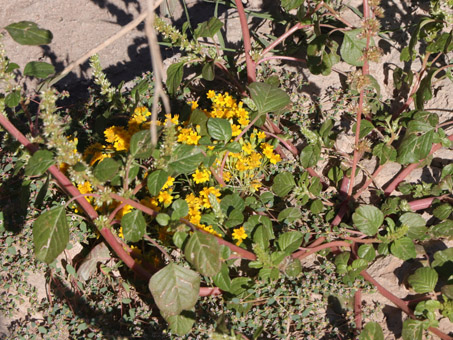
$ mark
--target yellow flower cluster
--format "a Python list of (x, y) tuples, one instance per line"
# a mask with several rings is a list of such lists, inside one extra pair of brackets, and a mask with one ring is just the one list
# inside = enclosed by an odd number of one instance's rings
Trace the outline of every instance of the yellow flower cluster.
[(200, 224), (201, 218), (201, 211), (206, 208), (210, 208), (211, 206), (209, 200), (209, 193), (213, 194), (219, 202), (218, 196), (220, 198), (220, 191), (213, 187), (204, 187), (202, 191), (200, 191), (200, 196), (198, 197), (192, 193), (186, 196), (185, 199), (189, 207), (189, 212), (186, 218), (193, 224), (197, 227), (206, 231), (218, 237), (222, 237), (222, 235), (213, 229), (211, 225), (206, 226), (205, 224)]
[(274, 147), (271, 145), (267, 143), (262, 143), (261, 146), (263, 153), (269, 160), (272, 164), (276, 164), (276, 163), (281, 161), (281, 157), (279, 154), (275, 154), (273, 151)]
[(227, 92), (224, 94), (216, 94), (214, 90), (210, 90), (207, 94), (207, 98), (211, 100), (213, 104), (211, 111), (203, 110), (208, 116), (216, 118), (232, 119), (235, 118), (239, 124), (239, 126), (232, 123), (233, 135), (234, 136), (240, 135), (240, 127), (246, 127), (250, 122), (249, 113), (243, 107), (243, 102), (237, 103), (235, 99)]
[(236, 245), (239, 246), (242, 242), (243, 240), (247, 238), (248, 235), (246, 233), (244, 228), (242, 227), (238, 228), (235, 228), (232, 234), (232, 238), (235, 240), (237, 240)]

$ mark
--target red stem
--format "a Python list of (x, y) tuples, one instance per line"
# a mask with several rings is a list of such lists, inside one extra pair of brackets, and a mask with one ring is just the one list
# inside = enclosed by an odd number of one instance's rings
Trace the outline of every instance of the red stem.
[[(282, 42), (288, 37), (298, 30), (303, 28), (312, 26), (311, 24), (309, 25), (304, 25), (300, 23), (298, 23), (295, 25), (290, 29), (270, 44), (262, 51), (261, 56), (263, 56), (269, 52)], [(263, 60), (259, 60), (258, 63), (259, 63)]]
[(251, 45), (250, 32), (248, 26), (246, 15), (245, 11), (241, 0), (235, 0), (235, 4), (236, 4), (239, 16), (241, 28), (243, 36), (245, 57), (247, 69), (247, 74), (248, 82), (251, 83), (256, 81), (256, 65), (251, 56)]
[(362, 317), (361, 298), (361, 290), (360, 288), (355, 292), (354, 299), (354, 306), (355, 322), (357, 331), (360, 331), (362, 328)]
[(353, 244), (343, 241), (334, 241), (312, 248), (307, 251), (305, 250), (301, 250), (296, 252), (292, 254), (293, 259), (298, 259), (300, 260), (312, 254), (324, 249), (344, 246), (345, 247), (351, 247), (352, 245)]

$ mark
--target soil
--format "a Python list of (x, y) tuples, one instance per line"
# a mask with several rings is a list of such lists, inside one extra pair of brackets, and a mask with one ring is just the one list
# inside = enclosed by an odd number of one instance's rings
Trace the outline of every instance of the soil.
[[(43, 0), (0, 0), (0, 6), (3, 14), (0, 18), (0, 27), (23, 20), (32, 21), (53, 32), (53, 42), (47, 46), (20, 46), (7, 36), (3, 39), (9, 58), (23, 67), (28, 61), (46, 61), (55, 65), (57, 72), (117, 32), (146, 8), (146, 0), (79, 0), (65, 1)], [(121, 81), (127, 82), (151, 69), (150, 57), (143, 23), (122, 38), (99, 52), (101, 63), (109, 79), (116, 85)], [(384, 98), (392, 98), (394, 89), (391, 70), (395, 65), (402, 66), (398, 56), (402, 46), (407, 43), (408, 35), (401, 33), (391, 33), (391, 38), (397, 42), (390, 42), (382, 39), (376, 43), (384, 50), (383, 63), (371, 65), (371, 72), (376, 78), (381, 87)], [(402, 298), (412, 293), (404, 286), (403, 279), (411, 269), (402, 266), (402, 261), (389, 256), (375, 262), (368, 272), (394, 294)], [(389, 29), (398, 28), (405, 23), (425, 14), (428, 9), (429, 1), (396, 1), (384, 0), (380, 2), (385, 10), (385, 16), (381, 25)], [(400, 332), (405, 315), (379, 294), (378, 293), (362, 298), (369, 304), (378, 303), (383, 306), (379, 318), (384, 329), (386, 339), (396, 339), (401, 336)], [(333, 72), (329, 77), (313, 76), (301, 65), (291, 65), (291, 69), (303, 75), (310, 84), (303, 90), (311, 97), (325, 97), (327, 88), (340, 87), (345, 78), (339, 73)], [(426, 105), (426, 109), (438, 112), (441, 121), (452, 120), (453, 84), (448, 79), (434, 85), (435, 98)], [(57, 84), (57, 88), (69, 90), (73, 98), (78, 99), (86, 95), (86, 89), (91, 83), (89, 66), (86, 62)], [(435, 153), (433, 165), (429, 168), (418, 169), (412, 173), (409, 180), (414, 182), (422, 178), (429, 181), (438, 178), (442, 167), (453, 159), (453, 150), (443, 150)], [(220, 5), (220, 12), (226, 24), (227, 46), (234, 48), (240, 42), (242, 35), (237, 14), (234, 10), (227, 10)], [(186, 0), (191, 16), (193, 26), (208, 19), (214, 12), (214, 4), (194, 0)], [(185, 21), (184, 12), (180, 1), (170, 1), (160, 7), (160, 14), (171, 15), (178, 25)], [(400, 169), (399, 164), (390, 164), (385, 167), (377, 181), (376, 186), (384, 186)], [(273, 1), (248, 0), (246, 7), (258, 10), (272, 10)], [(337, 146), (339, 150), (350, 151), (353, 144), (351, 136), (341, 136)], [(37, 274), (31, 278), (38, 289), (38, 294), (45, 296), (45, 280)], [(0, 338), (2, 334), (7, 337), (7, 325), (11, 320), (0, 319)], [(453, 329), (452, 323), (442, 319), (440, 329), (447, 333)], [(357, 17), (349, 11), (344, 13), (344, 18), (352, 22), (357, 22)], [(178, 51), (167, 48), (162, 50), (165, 59), (172, 56)], [(341, 63), (337, 68), (340, 72), (350, 71), (352, 67)], [(22, 307), (14, 318), (23, 317), (26, 313), (26, 306)], [(352, 5), (362, 9), (361, 0), (353, 0)], [(265, 26), (258, 28), (263, 32), (270, 29)], [(369, 168), (372, 172), (374, 165), (371, 161)]]

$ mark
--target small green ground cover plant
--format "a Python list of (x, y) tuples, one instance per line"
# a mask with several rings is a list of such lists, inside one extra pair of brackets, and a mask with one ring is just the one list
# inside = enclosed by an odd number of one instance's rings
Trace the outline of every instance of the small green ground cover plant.
[[(112, 86), (102, 70), (97, 54), (89, 58), (95, 84), (89, 100), (75, 109), (59, 108), (57, 102), (68, 96), (51, 87), (71, 70), (56, 75), (52, 64), (30, 61), (23, 70), (0, 50), (2, 151), (1, 222), (3, 281), (3, 298), (2, 313), (11, 314), (27, 295), (31, 304), (39, 304), (40, 320), (18, 321), (12, 326), (17, 337), (71, 338), (136, 337), (239, 339), (290, 338), (384, 338), (383, 327), (373, 320), (374, 309), (362, 304), (362, 293), (375, 289), (407, 315), (401, 330), (403, 339), (420, 339), (429, 332), (445, 340), (453, 337), (438, 329), (441, 317), (453, 322), (453, 252), (447, 246), (421, 261), (417, 250), (430, 240), (451, 241), (453, 230), (452, 211), (453, 163), (446, 164), (436, 183), (410, 183), (403, 181), (417, 167), (429, 165), (436, 150), (452, 147), (453, 135), (447, 133), (452, 121), (439, 122), (438, 114), (425, 110), (424, 104), (433, 97), (433, 82), (452, 77), (452, 1), (432, 0), (429, 14), (410, 27), (411, 38), (399, 57), (406, 67), (392, 69), (396, 91), (406, 101), (396, 109), (382, 99), (379, 84), (370, 72), (370, 62), (378, 63), (382, 53), (377, 39), (391, 40), (391, 33), (381, 30), (379, 18), (385, 15), (378, 0), (364, 0), (361, 10), (348, 6), (358, 19), (352, 24), (340, 15), (346, 6), (339, 1), (281, 1), (278, 14), (260, 16), (286, 31), (279, 36), (251, 36), (246, 16), (241, 0), (222, 4), (237, 8), (241, 24), (245, 62), (225, 48), (217, 2), (214, 17), (192, 29), (190, 21), (180, 30), (150, 13), (146, 24), (154, 71), (136, 80), (130, 90)], [(305, 98), (290, 96), (287, 82), (303, 89), (304, 81), (275, 66), (274, 61), (299, 63), (313, 74), (328, 76), (340, 61), (356, 68), (347, 74), (347, 87), (332, 95), (333, 110), (325, 112)], [(407, 284), (417, 295), (406, 301), (395, 296), (366, 271), (375, 260), (389, 255), (421, 264), (407, 277)], [(51, 42), (52, 33), (25, 20), (4, 27), (12, 39), (23, 45), (43, 45)], [(167, 70), (164, 84), (155, 32), (168, 44), (179, 47), (183, 56)], [(35, 287), (25, 280), (28, 263), (34, 263), (29, 269), (46, 271), (48, 298), (38, 301)], [(369, 188), (389, 162), (402, 164), (402, 170), (383, 188)], [(334, 146), (340, 132), (354, 135), (354, 150), (347, 155)], [(43, 79), (36, 92), (25, 91), (20, 84), (24, 77)], [(84, 244), (78, 259), (61, 259), (76, 242)], [(362, 163), (372, 158), (377, 166), (370, 172)], [(352, 123), (348, 128), (339, 123), (345, 116)], [(372, 192), (371, 201), (362, 199), (364, 192)], [(315, 254), (315, 265), (308, 265), (307, 258)], [(12, 195), (19, 191), (21, 199), (13, 202)]]

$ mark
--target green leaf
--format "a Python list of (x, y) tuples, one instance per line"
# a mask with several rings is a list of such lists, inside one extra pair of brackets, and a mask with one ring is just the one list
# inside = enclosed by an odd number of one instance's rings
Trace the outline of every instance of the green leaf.
[(282, 197), (283, 197), (290, 193), (292, 189), (296, 186), (293, 175), (289, 172), (283, 172), (278, 174), (278, 175), (274, 177), (274, 183), (273, 181), (272, 189), (277, 196)]
[(303, 240), (304, 234), (301, 233), (303, 232), (297, 231), (289, 231), (291, 232), (286, 232), (280, 235), (277, 242), (280, 250), (286, 252), (284, 253), (290, 254), (298, 249), (301, 245)]
[(27, 63), (24, 69), (24, 75), (32, 77), (41, 78), (45, 78), (49, 76), (50, 75), (55, 73), (55, 69), (54, 66), (48, 63), (44, 62), (39, 62), (33, 61), (28, 63)]
[(403, 260), (404, 261), (414, 258), (416, 258), (416, 251), (415, 246), (413, 242), (410, 238), (406, 237), (404, 237), (396, 240), (391, 244), (390, 249), (391, 253), (395, 256)]
[(331, 73), (332, 66), (340, 61), (340, 58), (337, 53), (338, 47), (338, 43), (333, 40), (329, 40), (329, 37), (326, 35), (320, 35), (311, 41), (307, 48), (307, 59), (308, 67), (311, 73), (316, 75), (321, 74), (326, 76)]
[(231, 125), (228, 120), (219, 118), (209, 118), (207, 125), (208, 132), (211, 137), (217, 140), (226, 141), (228, 141), (232, 136), (232, 130)]
[(282, 90), (276, 87), (269, 84), (265, 83), (254, 82), (248, 86), (250, 93), (251, 97), (257, 108), (258, 114), (262, 114), (277, 111), (283, 108), (290, 103), (290, 97)]
[(105, 243), (99, 243), (94, 247), (80, 265), (77, 271), (77, 277), (82, 280), (85, 281), (89, 280), (92, 275), (94, 274), (97, 268), (97, 263), (109, 260), (111, 257), (110, 252), (108, 248)]
[(444, 33), (434, 41), (427, 46), (426, 51), (432, 53), (438, 53), (440, 52), (447, 53), (452, 50), (453, 50), (453, 42), (452, 38), (453, 34), (453, 30), (449, 33)]
[(324, 208), (324, 205), (322, 200), (318, 199), (313, 201), (312, 202), (310, 205), (310, 211), (314, 214), (318, 214), (322, 212)]
[(356, 29), (348, 31), (343, 31), (344, 35), (344, 39), (341, 45), (340, 52), (341, 56), (345, 62), (353, 66), (363, 66), (363, 50), (366, 48), (367, 40), (366, 38), (361, 38), (360, 35), (362, 31), (361, 29)]
[(433, 212), (433, 215), (437, 218), (441, 220), (444, 220), (448, 218), (451, 214), (453, 210), (453, 206), (447, 203), (445, 203), (435, 208)]
[(222, 198), (220, 205), (222, 212), (228, 216), (233, 210), (238, 210), (236, 211), (242, 212), (245, 208), (245, 203), (243, 199), (236, 193), (233, 193)]
[(305, 168), (314, 167), (320, 159), (321, 149), (319, 144), (311, 144), (304, 147), (300, 154), (300, 159), (301, 165)]
[(147, 176), (147, 186), (148, 190), (152, 197), (153, 196), (157, 196), (167, 181), (169, 176), (168, 173), (163, 170), (156, 170), (151, 173), (151, 174)]
[(99, 181), (104, 182), (108, 181), (114, 178), (118, 173), (118, 172), (120, 165), (118, 162), (111, 158), (106, 158), (101, 161), (101, 162), (97, 164), (93, 172), (94, 175)]
[(243, 223), (244, 219), (244, 216), (242, 211), (236, 209), (232, 211), (231, 212), (228, 216), (228, 218), (226, 222), (225, 223), (225, 227), (230, 228), (232, 228), (239, 225)]
[(279, 222), (285, 221), (285, 220), (289, 223), (293, 222), (298, 219), (302, 217), (302, 214), (299, 208), (294, 207), (290, 207), (285, 209), (279, 213), (277, 218)]
[(25, 176), (40, 176), (51, 166), (55, 163), (53, 157), (53, 153), (47, 150), (37, 150), (29, 160), (25, 168)]
[(417, 269), (414, 274), (410, 275), (408, 279), (408, 282), (417, 293), (426, 293), (434, 291), (436, 285), (438, 280), (438, 276), (437, 271), (429, 267), (423, 267)]
[(225, 145), (225, 149), (229, 151), (234, 153), (238, 153), (241, 152), (242, 148), (239, 142), (232, 142)]
[(171, 64), (167, 70), (167, 77), (166, 84), (168, 92), (172, 97), (176, 92), (183, 79), (183, 74), (184, 62), (178, 62), (180, 63)]
[(444, 265), (445, 263), (450, 261), (453, 262), (453, 248), (446, 248), (448, 249), (437, 251), (434, 255), (434, 260), (431, 265), (433, 266), (431, 267), (439, 267)]
[(428, 156), (432, 146), (434, 134), (433, 130), (424, 133), (423, 132), (417, 133), (406, 132), (402, 142), (398, 149), (398, 153), (397, 162), (404, 165), (406, 164), (418, 162), (427, 156)]
[(431, 228), (431, 231), (435, 237), (453, 237), (453, 220), (447, 220), (445, 221), (440, 223), (436, 225)]
[(336, 184), (342, 179), (344, 174), (342, 169), (338, 166), (334, 166), (330, 168), (328, 172), (328, 178)]
[[(374, 126), (370, 121), (366, 120), (362, 120), (361, 122), (360, 129), (359, 138), (362, 139), (368, 135), (374, 128)], [(355, 128), (353, 128), (354, 130), (355, 132)]]
[(449, 284), (451, 285), (444, 285), (441, 289), (442, 294), (443, 294), (448, 297), (448, 298), (453, 300), (453, 284)]
[(228, 266), (224, 263), (223, 262), (221, 269), (216, 275), (212, 277), (214, 284), (220, 289), (227, 292), (230, 291), (231, 287), (231, 279), (229, 275), (229, 271)]
[(173, 315), (164, 319), (168, 322), (171, 332), (179, 336), (185, 336), (191, 331), (193, 326), (195, 322), (195, 313), (190, 311), (184, 311), (178, 315)]
[(373, 245), (371, 244), (364, 244), (360, 246), (358, 250), (358, 256), (368, 262), (370, 262), (374, 260), (376, 256), (376, 253)]
[(6, 26), (5, 28), (14, 40), (18, 43), (22, 45), (43, 45), (48, 44), (52, 41), (53, 35), (49, 30), (41, 29), (38, 27), (36, 23), (27, 21), (23, 21), (15, 23)]
[(380, 160), (380, 164), (384, 164), (388, 161), (395, 161), (397, 156), (397, 152), (395, 148), (393, 146), (385, 144), (386, 143), (380, 143), (373, 148), (373, 155), (377, 156)]
[(361, 333), (360, 332), (359, 340), (384, 340), (384, 335), (381, 326), (376, 322), (368, 322), (364, 327)]
[(335, 257), (334, 263), (336, 267), (336, 270), (338, 274), (344, 274), (348, 272), (348, 262), (350, 257), (350, 253), (348, 252), (344, 252), (342, 253), (341, 253)]
[(419, 239), (423, 238), (426, 234), (428, 230), (426, 227), (426, 222), (419, 214), (411, 212), (407, 212), (400, 216), (399, 220), (401, 224), (406, 226), (409, 228), (407, 236), (412, 239)]
[(282, 0), (281, 3), (282, 8), (283, 8), (287, 11), (298, 8), (301, 6), (304, 1), (305, 0)]
[(146, 226), (146, 222), (142, 212), (135, 209), (130, 212), (124, 215), (121, 220), (121, 224), (123, 229), (123, 234), (126, 241), (137, 242), (142, 239), (143, 235), (145, 234)]
[(54, 261), (61, 252), (65, 249), (67, 244), (69, 241), (69, 230), (65, 213), (65, 206), (59, 206), (43, 213), (36, 220), (33, 225), (33, 241), (35, 249), (35, 253), (38, 260), (43, 261), (49, 264)]
[(169, 171), (175, 174), (184, 174), (192, 172), (199, 166), (202, 161), (203, 161), (204, 157), (200, 148), (184, 144), (180, 144), (182, 145), (177, 146), (173, 154), (173, 159), (166, 165)]
[(204, 112), (198, 109), (194, 109), (196, 110), (193, 110), (190, 117), (189, 122), (190, 123), (194, 125), (199, 125), (200, 127), (200, 135), (204, 136), (208, 134), (207, 127), (207, 122), (209, 118), (207, 116)]
[(372, 236), (376, 234), (379, 228), (382, 224), (384, 220), (384, 215), (379, 209), (374, 206), (368, 205), (363, 205), (356, 209), (356, 210), (352, 217), (354, 224), (360, 231), (369, 236)]
[(174, 201), (172, 205), (173, 213), (172, 211), (171, 219), (174, 220), (178, 220), (183, 217), (187, 216), (189, 212), (189, 207), (187, 203), (184, 199), (179, 199), (175, 201)]
[(416, 109), (420, 110), (424, 108), (424, 103), (429, 100), (433, 97), (432, 86), (432, 78), (434, 74), (437, 70), (437, 68), (432, 67), (428, 73), (421, 81), (418, 89), (415, 96), (415, 101), (414, 101)]
[(170, 220), (171, 219), (169, 215), (164, 213), (158, 213), (156, 217), (156, 221), (157, 221), (159, 225), (163, 226), (167, 226), (169, 224)]
[(142, 159), (146, 159), (150, 158), (153, 152), (154, 148), (151, 141), (151, 134), (149, 130), (150, 129), (146, 129), (138, 132), (133, 135), (130, 140), (130, 154), (135, 158)]
[(259, 225), (255, 230), (253, 234), (253, 242), (261, 247), (261, 249), (267, 249), (269, 246), (270, 235), (267, 230), (263, 225)]
[(17, 63), (9, 62), (5, 70), (6, 74), (7, 73), (13, 72), (16, 69), (20, 68), (20, 67)]
[(202, 69), (202, 76), (205, 80), (210, 81), (214, 80), (215, 76), (215, 66), (213, 61), (205, 63)]
[(21, 91), (17, 90), (9, 93), (5, 98), (5, 104), (10, 108), (15, 108), (20, 102), (21, 95)]
[(220, 253), (220, 248), (214, 236), (210, 234), (206, 234), (198, 231), (195, 231), (190, 238), (184, 250), (185, 257), (196, 269), (199, 272), (203, 275), (209, 276), (211, 277), (217, 274), (220, 270), (222, 265)]
[(153, 297), (156, 304), (162, 313), (169, 316), (180, 314), (183, 310), (189, 310), (193, 308), (198, 300), (200, 284), (200, 277), (196, 272), (176, 264), (177, 263), (171, 263), (152, 276), (149, 282), (148, 287)]
[(223, 24), (218, 18), (214, 17), (212, 17), (206, 22), (200, 23), (195, 30), (194, 33), (195, 38), (197, 39), (201, 37), (207, 37), (211, 38), (222, 28)]

